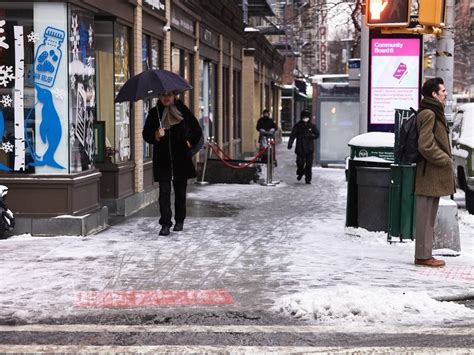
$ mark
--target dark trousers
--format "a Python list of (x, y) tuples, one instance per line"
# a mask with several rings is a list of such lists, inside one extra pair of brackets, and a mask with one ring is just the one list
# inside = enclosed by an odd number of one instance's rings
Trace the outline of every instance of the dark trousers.
[(416, 198), (416, 216), (415, 259), (430, 259), (432, 256), (432, 251), (434, 234), (434, 230), (440, 197), (433, 197), (417, 195)]
[(297, 155), (296, 163), (297, 165), (297, 175), (303, 176), (304, 174), (305, 178), (306, 183), (307, 182), (311, 181), (312, 177), (313, 152), (309, 154), (303, 155)]
[[(159, 196), (160, 214), (161, 216), (159, 222), (161, 225), (172, 226), (171, 218), (172, 220), (171, 199), (171, 180), (159, 180)], [(186, 196), (187, 180), (173, 180), (173, 185), (175, 197), (175, 222), (184, 222), (186, 215)]]

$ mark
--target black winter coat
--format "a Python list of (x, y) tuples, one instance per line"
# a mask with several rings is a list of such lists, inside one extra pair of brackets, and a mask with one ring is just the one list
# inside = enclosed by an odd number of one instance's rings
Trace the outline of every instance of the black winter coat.
[(157, 111), (157, 107), (162, 118), (164, 107), (160, 102), (149, 111), (142, 133), (143, 139), (148, 143), (153, 145), (153, 162), (154, 180), (156, 181), (173, 179), (178, 180), (184, 180), (196, 177), (197, 175), (192, 159), (192, 154), (185, 141), (190, 141), (191, 146), (197, 145), (202, 135), (202, 130), (197, 120), (193, 114), (185, 104), (180, 100), (176, 100), (176, 106), (183, 116), (183, 121), (165, 130), (165, 136), (158, 141), (155, 140), (155, 133), (160, 127)]
[(293, 127), (289, 140), (288, 145), (288, 149), (292, 149), (291, 148), (295, 139), (296, 139), (296, 144), (295, 153), (298, 155), (306, 155), (314, 153), (314, 142), (319, 136), (319, 132), (316, 126), (310, 122), (305, 122), (301, 120)]

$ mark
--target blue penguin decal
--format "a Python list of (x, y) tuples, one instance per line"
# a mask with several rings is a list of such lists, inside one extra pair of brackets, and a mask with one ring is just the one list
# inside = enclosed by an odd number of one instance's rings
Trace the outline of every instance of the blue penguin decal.
[(42, 105), (42, 120), (39, 127), (39, 131), (41, 139), (44, 144), (48, 144), (47, 150), (40, 161), (38, 160), (30, 164), (34, 166), (49, 166), (60, 169), (66, 169), (55, 161), (54, 156), (61, 140), (62, 135), (62, 131), (60, 119), (53, 102), (53, 98), (50, 91), (39, 86), (40, 85), (35, 85), (37, 93), (38, 100)]
[[(4, 134), (4, 129), (5, 125), (3, 111), (0, 111), (0, 143), (3, 142)], [(0, 170), (5, 171), (13, 171), (9, 167), (1, 163), (0, 164)]]

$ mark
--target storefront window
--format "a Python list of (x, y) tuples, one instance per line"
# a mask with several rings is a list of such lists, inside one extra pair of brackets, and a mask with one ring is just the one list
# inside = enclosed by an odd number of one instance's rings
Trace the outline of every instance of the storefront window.
[[(185, 52), (184, 56), (184, 71), (183, 76), (185, 80), (192, 84), (193, 71), (192, 67), (193, 61), (193, 56), (189, 53)], [(191, 99), (192, 93), (192, 91), (187, 90), (184, 94), (184, 101), (187, 106), (192, 110), (192, 104), (193, 100)]]
[[(151, 69), (151, 63), (152, 57), (150, 48), (151, 40), (149, 36), (143, 34), (142, 41), (142, 71), (146, 70)], [(144, 125), (148, 112), (152, 106), (152, 99), (143, 100), (143, 125)], [(143, 158), (147, 159), (151, 158), (151, 146), (147, 143), (143, 141)]]
[(173, 47), (172, 46), (171, 55), (171, 71), (179, 75), (181, 75), (181, 52), (182, 52), (179, 48)]
[(223, 106), (223, 142), (225, 143), (229, 141), (229, 87), (228, 89), (229, 81), (229, 68), (225, 67), (223, 69), (223, 90), (222, 94)]
[(241, 73), (235, 70), (233, 74), (234, 76), (233, 101), (234, 107), (234, 139), (241, 139), (241, 127), (242, 123), (241, 118)]
[(5, 2), (0, 5), (0, 27), (2, 35), (0, 39), (0, 132), (1, 136), (0, 157), (0, 172), (23, 172), (35, 174), (69, 174), (69, 138), (67, 40), (69, 34), (67, 26), (67, 5), (60, 3), (35, 3)]
[(95, 63), (95, 28), (93, 15), (77, 7), (71, 7), (69, 11), (70, 25), (69, 48), (69, 81), (70, 85), (69, 96), (70, 138), (70, 155), (71, 153), (70, 166), (71, 172), (78, 172), (89, 169), (94, 165), (95, 146), (94, 135), (94, 126), (96, 114)]
[[(121, 24), (115, 23), (114, 26), (114, 59), (115, 97), (119, 90), (130, 77), (130, 40), (129, 29)], [(128, 161), (131, 156), (130, 122), (130, 102), (115, 103), (115, 145), (116, 149), (115, 156), (116, 162), (121, 162)]]

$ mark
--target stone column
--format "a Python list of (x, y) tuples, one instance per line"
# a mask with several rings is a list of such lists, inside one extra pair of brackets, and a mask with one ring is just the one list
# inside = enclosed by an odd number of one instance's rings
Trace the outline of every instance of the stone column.
[[(163, 47), (163, 69), (167, 70), (171, 70), (171, 32), (165, 32), (164, 34)], [(166, 24), (167, 26), (171, 26), (171, 0), (166, 0), (165, 5), (165, 10)]]
[[(133, 104), (133, 133), (134, 137), (133, 142), (133, 155), (135, 164), (134, 171), (134, 184), (135, 192), (139, 192), (143, 191), (143, 144), (142, 131), (144, 122), (143, 121), (143, 101), (139, 100)], [(137, 0), (137, 5), (134, 11), (133, 38), (133, 74), (135, 75), (142, 72), (142, 0)]]
[(244, 51), (242, 67), (242, 87), (241, 91), (242, 97), (242, 106), (241, 110), (242, 114), (242, 150), (244, 154), (251, 155), (255, 152), (256, 147), (255, 142), (254, 131), (256, 132), (255, 128), (253, 124), (255, 92), (255, 77), (254, 64), (255, 60), (254, 55), (254, 50), (248, 49)]
[(223, 99), (223, 36), (219, 34), (219, 54), (218, 73), (217, 104), (217, 108), (218, 136), (217, 142), (222, 149), (223, 145), (223, 124), (224, 120)]
[(229, 131), (229, 152), (231, 158), (235, 159), (234, 132), (235, 119), (234, 112), (235, 112), (234, 105), (234, 94), (240, 95), (240, 93), (234, 93), (234, 54), (233, 41), (230, 41), (230, 55), (229, 74), (229, 78), (228, 83), (229, 87), (228, 91), (229, 95), (229, 123), (228, 127)]

